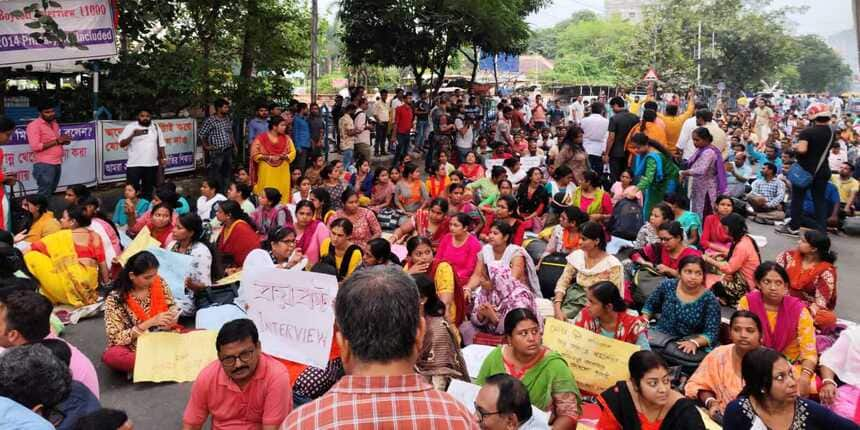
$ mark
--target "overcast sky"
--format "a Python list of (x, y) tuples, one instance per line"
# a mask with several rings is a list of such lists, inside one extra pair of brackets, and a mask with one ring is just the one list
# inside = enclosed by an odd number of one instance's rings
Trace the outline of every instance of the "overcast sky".
[[(796, 34), (802, 34), (814, 33), (826, 37), (839, 31), (853, 27), (850, 0), (802, 0), (773, 0), (773, 6), (810, 6), (805, 13), (791, 16), (796, 24)], [(552, 5), (530, 16), (528, 21), (535, 28), (549, 27), (566, 18), (578, 10), (589, 9), (599, 13), (604, 13), (604, 0), (554, 0)], [(319, 0), (321, 12), (327, 11), (329, 6), (338, 0)]]

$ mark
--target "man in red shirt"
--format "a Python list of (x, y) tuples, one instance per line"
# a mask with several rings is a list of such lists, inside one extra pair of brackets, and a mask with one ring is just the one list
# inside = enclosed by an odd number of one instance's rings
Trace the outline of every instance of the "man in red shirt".
[(414, 117), (414, 112), (412, 104), (412, 93), (406, 93), (404, 97), (404, 102), (397, 107), (395, 111), (394, 125), (397, 142), (395, 153), (392, 166), (397, 166), (400, 161), (402, 161), (408, 152), (409, 148)]
[(26, 133), (28, 142), (35, 156), (35, 162), (33, 168), (33, 175), (38, 185), (38, 193), (48, 198), (55, 192), (60, 180), (63, 154), (63, 146), (71, 143), (71, 137), (60, 134), (60, 127), (56, 120), (55, 112), (52, 103), (47, 101), (42, 101), (38, 106), (40, 116), (26, 126)]
[(277, 430), (292, 409), (292, 390), (288, 371), (279, 361), (262, 353), (257, 329), (250, 319), (239, 319), (227, 323), (220, 330), (215, 341), (219, 359), (202, 370), (193, 385), (191, 395), (183, 416), (183, 430), (200, 430), (208, 418), (212, 414), (212, 430)]
[(458, 430), (479, 428), (471, 413), (448, 393), (435, 390), (414, 368), (423, 344), (426, 328), (422, 315), (419, 292), (413, 280), (401, 269), (378, 266), (355, 272), (339, 289), (335, 301), (336, 332), (335, 339), (339, 346), (346, 375), (330, 389), (328, 393), (296, 410), (287, 417), (281, 430), (351, 429), (372, 427), (405, 430), (415, 430), (432, 428)]

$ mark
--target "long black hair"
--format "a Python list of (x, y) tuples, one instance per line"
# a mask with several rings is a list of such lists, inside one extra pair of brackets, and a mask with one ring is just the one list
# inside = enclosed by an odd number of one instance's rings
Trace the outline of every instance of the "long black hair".
[(425, 298), (425, 302), (423, 308), (425, 316), (432, 317), (443, 317), (445, 314), (445, 304), (438, 297), (434, 283), (427, 274), (416, 274), (412, 276), (418, 288), (421, 297)]
[(668, 149), (658, 142), (654, 140), (649, 137), (644, 133), (640, 132), (633, 135), (632, 139), (631, 139), (633, 143), (639, 146), (650, 146), (656, 149), (666, 156), (671, 160), (673, 156), (668, 150)]
[(608, 305), (612, 305), (612, 310), (616, 312), (623, 312), (627, 310), (627, 306), (619, 291), (617, 286), (613, 283), (609, 281), (601, 281), (589, 287), (589, 290), (598, 301), (605, 306)]
[(151, 253), (147, 251), (142, 251), (129, 258), (124, 267), (113, 284), (113, 289), (118, 292), (121, 298), (125, 299), (129, 293), (133, 290), (133, 285), (129, 275), (133, 274), (138, 276), (143, 274), (150, 270), (159, 268), (159, 263), (156, 257)]
[(831, 250), (831, 241), (827, 235), (817, 230), (807, 230), (803, 235), (804, 240), (813, 248), (815, 249), (818, 257), (821, 261), (827, 262), (832, 264), (836, 262), (837, 257), (836, 253)]
[[(331, 210), (331, 197), (329, 192), (323, 188), (315, 188), (311, 190), (311, 194), (321, 203), (320, 213), (320, 217), (324, 218), (326, 214)], [(314, 208), (314, 212), (316, 212), (316, 208)]]
[(725, 226), (729, 234), (732, 238), (732, 243), (727, 256), (727, 260), (731, 258), (736, 247), (744, 236), (747, 236), (752, 243), (757, 255), (760, 257), (760, 252), (755, 240), (748, 236), (748, 228), (745, 220), (742, 216), (735, 213), (732, 213), (721, 219), (721, 224)]
[(391, 250), (390, 242), (382, 238), (375, 238), (368, 241), (367, 246), (367, 250), (376, 260), (384, 262), (382, 264), (389, 263), (400, 265), (400, 260)]
[(739, 395), (745, 396), (756, 399), (760, 402), (769, 395), (773, 382), (773, 368), (775, 363), (781, 359), (785, 359), (781, 353), (773, 349), (764, 347), (761, 347), (747, 353), (742, 360), (742, 378), (745, 384)]
[(210, 269), (210, 278), (213, 282), (223, 276), (223, 269), (220, 263), (220, 253), (216, 252), (211, 243), (208, 236), (208, 232), (204, 227), (202, 219), (195, 213), (191, 212), (178, 217), (178, 223), (185, 229), (191, 232), (191, 242), (192, 246), (198, 242), (208, 249), (212, 258)]
[(240, 220), (244, 221), (251, 226), (252, 229), (256, 230), (257, 228), (256, 224), (252, 221), (248, 214), (243, 210), (237, 202), (230, 200), (225, 200), (218, 203), (220, 210), (230, 217), (235, 220)]

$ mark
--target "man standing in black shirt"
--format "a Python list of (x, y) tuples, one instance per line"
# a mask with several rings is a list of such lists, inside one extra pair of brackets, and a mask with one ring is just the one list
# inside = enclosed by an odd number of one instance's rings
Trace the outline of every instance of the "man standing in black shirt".
[(811, 187), (816, 223), (815, 228), (827, 234), (827, 215), (826, 186), (832, 174), (826, 159), (829, 148), (834, 136), (834, 132), (830, 126), (831, 116), (827, 105), (820, 103), (815, 103), (808, 108), (807, 112), (813, 124), (800, 132), (797, 143), (793, 148), (798, 164), (813, 176), (811, 184), (806, 187), (791, 186), (791, 219), (789, 223), (777, 229), (777, 233), (793, 236), (798, 236), (802, 217), (804, 196), (807, 189)]
[(621, 173), (628, 168), (629, 153), (625, 149), (625, 141), (629, 132), (639, 121), (638, 116), (630, 112), (626, 109), (624, 100), (620, 97), (613, 97), (610, 101), (610, 105), (614, 113), (609, 120), (606, 148), (603, 154), (603, 162), (609, 165), (613, 183), (619, 181)]

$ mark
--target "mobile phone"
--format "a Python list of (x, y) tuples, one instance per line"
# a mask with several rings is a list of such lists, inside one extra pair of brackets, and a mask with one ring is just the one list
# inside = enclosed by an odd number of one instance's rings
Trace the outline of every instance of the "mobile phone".
[(146, 129), (140, 129), (142, 130), (142, 134), (144, 134), (145, 135), (149, 133), (149, 129), (148, 128)]

